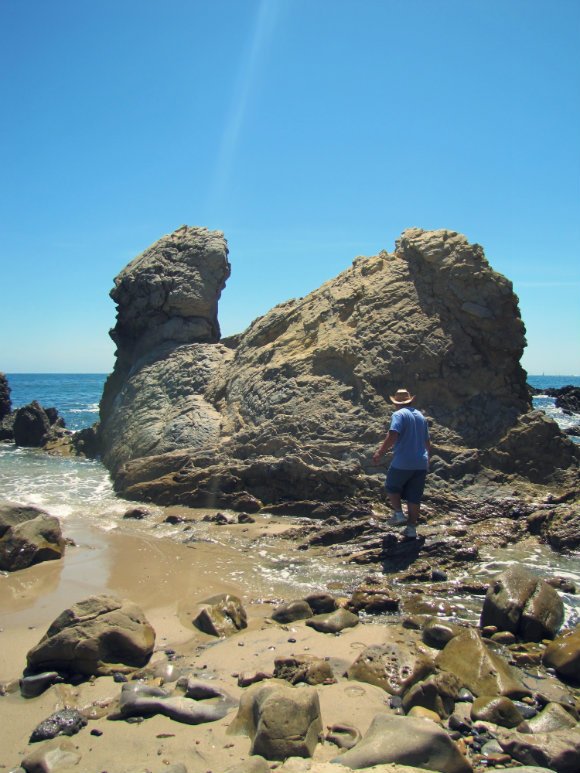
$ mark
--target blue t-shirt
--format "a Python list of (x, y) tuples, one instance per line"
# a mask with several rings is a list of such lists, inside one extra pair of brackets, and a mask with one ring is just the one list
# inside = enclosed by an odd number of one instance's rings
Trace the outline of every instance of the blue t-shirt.
[(399, 469), (412, 470), (423, 470), (428, 468), (428, 453), (425, 445), (429, 440), (429, 435), (427, 422), (423, 415), (416, 409), (411, 407), (397, 410), (392, 414), (390, 429), (398, 433), (398, 437), (394, 446), (393, 453), (392, 466)]

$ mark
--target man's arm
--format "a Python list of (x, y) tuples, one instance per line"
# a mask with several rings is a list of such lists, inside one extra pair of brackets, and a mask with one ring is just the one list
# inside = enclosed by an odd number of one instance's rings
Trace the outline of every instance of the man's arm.
[(389, 430), (381, 446), (377, 450), (374, 454), (372, 458), (374, 464), (377, 465), (384, 454), (394, 446), (398, 438), (399, 433), (393, 430)]

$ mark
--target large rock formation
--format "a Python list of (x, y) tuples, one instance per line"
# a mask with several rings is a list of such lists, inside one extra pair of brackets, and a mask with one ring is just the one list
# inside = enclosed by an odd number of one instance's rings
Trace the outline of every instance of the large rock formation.
[[(111, 295), (118, 305), (117, 325), (111, 334), (118, 346), (116, 368), (107, 382), (101, 405), (101, 440), (104, 460), (113, 474), (118, 491), (129, 497), (195, 505), (216, 505), (243, 508), (293, 500), (329, 501), (378, 494), (383, 484), (369, 457), (386, 430), (393, 409), (388, 397), (401, 385), (418, 395), (418, 405), (430, 419), (435, 450), (432, 470), (443, 479), (477, 474), (485, 466), (523, 475), (541, 449), (529, 444), (529, 435), (546, 420), (532, 414), (525, 373), (519, 363), (525, 345), (524, 328), (510, 281), (491, 269), (481, 247), (452, 231), (405, 230), (394, 252), (357, 258), (346, 271), (302, 299), (291, 300), (276, 307), (234, 339), (218, 342), (217, 301), (230, 271), (223, 234), (185, 226), (156, 243), (119, 274)], [(557, 460), (576, 467), (579, 453), (552, 422)], [(549, 480), (556, 466), (541, 458), (542, 480)], [(532, 416), (522, 433), (517, 419), (524, 414)], [(496, 444), (506, 452), (491, 453)]]

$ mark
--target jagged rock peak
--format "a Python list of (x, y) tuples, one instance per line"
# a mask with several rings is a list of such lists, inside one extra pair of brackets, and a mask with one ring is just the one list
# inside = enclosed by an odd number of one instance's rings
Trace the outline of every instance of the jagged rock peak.
[(227, 243), (222, 232), (184, 225), (172, 233), (163, 237), (128, 264), (114, 280), (115, 285), (110, 295), (117, 305), (117, 322), (110, 334), (118, 347), (117, 356), (122, 359), (127, 358), (133, 361), (157, 348), (197, 342), (218, 342), (220, 335), (217, 313), (218, 300), (230, 274)]

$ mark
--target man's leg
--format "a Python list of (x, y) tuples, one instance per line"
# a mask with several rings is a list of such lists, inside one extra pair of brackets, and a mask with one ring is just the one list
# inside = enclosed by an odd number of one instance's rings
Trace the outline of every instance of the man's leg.
[(395, 512), (402, 512), (402, 506), (401, 493), (387, 492), (389, 500), (391, 506)]
[(408, 520), (409, 524), (416, 526), (418, 519), (420, 511), (420, 503), (407, 502)]
[(393, 516), (388, 523), (393, 526), (402, 526), (406, 524), (406, 518), (402, 510), (402, 492), (406, 476), (406, 472), (390, 467), (387, 473), (386, 484), (386, 489), (390, 504), (394, 511)]
[(426, 471), (416, 470), (407, 483), (403, 492), (403, 497), (407, 499), (408, 521), (408, 525), (405, 531), (406, 536), (412, 537), (416, 537), (416, 527), (420, 513), (421, 501), (425, 485), (426, 475)]

